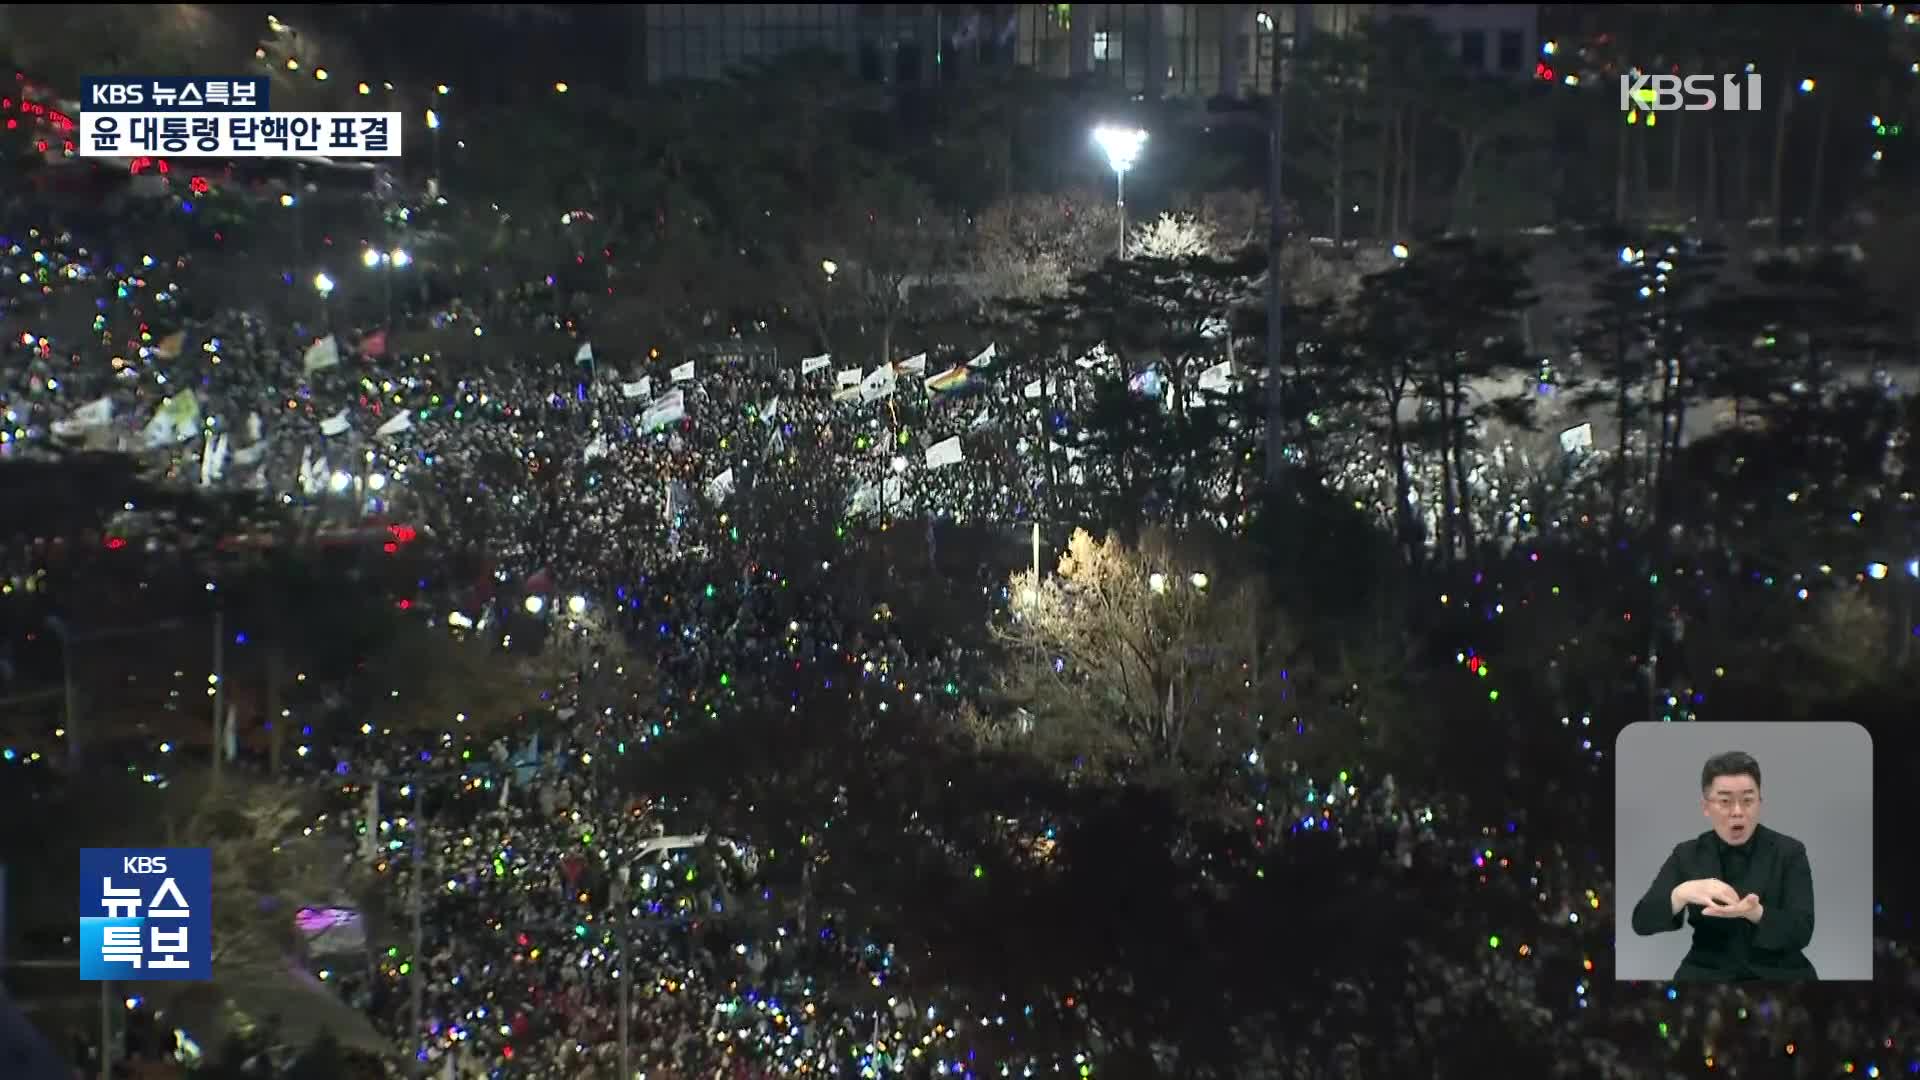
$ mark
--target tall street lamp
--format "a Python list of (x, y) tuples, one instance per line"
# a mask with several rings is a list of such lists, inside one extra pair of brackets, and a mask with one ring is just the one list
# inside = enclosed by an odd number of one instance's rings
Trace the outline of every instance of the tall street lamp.
[(1148, 137), (1143, 129), (1102, 125), (1093, 132), (1093, 139), (1105, 153), (1117, 179), (1117, 205), (1119, 220), (1118, 256), (1125, 258), (1126, 222), (1124, 191), (1124, 177), (1138, 157)]

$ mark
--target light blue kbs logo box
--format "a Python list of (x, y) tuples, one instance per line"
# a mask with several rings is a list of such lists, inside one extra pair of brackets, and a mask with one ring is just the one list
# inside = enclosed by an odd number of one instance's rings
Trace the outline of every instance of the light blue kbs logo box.
[(211, 857), (207, 848), (81, 849), (79, 977), (84, 981), (210, 980), (211, 976)]

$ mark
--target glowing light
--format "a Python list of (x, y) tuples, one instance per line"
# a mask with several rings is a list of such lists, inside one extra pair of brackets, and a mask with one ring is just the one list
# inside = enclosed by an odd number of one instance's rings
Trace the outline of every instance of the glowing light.
[(1143, 129), (1101, 125), (1094, 130), (1093, 138), (1107, 156), (1110, 165), (1116, 173), (1123, 173), (1129, 170), (1136, 161), (1149, 135)]
[(569, 93), (570, 87), (565, 81), (554, 83), (554, 88), (557, 93), (564, 94)]
[(412, 261), (411, 254), (404, 249), (395, 249), (388, 257), (392, 265), (398, 268), (404, 268), (410, 265)]
[(318, 81), (327, 81), (330, 76), (326, 69), (322, 68), (317, 68), (314, 72), (314, 78)]
[(365, 82), (360, 82), (357, 86), (357, 93), (362, 96), (367, 96), (371, 94), (371, 88), (369, 84)]
[(575, 616), (579, 616), (585, 613), (588, 605), (586, 599), (582, 596), (576, 595), (569, 598), (567, 605), (569, 613)]
[(1806, 78), (1800, 81), (1799, 88), (1800, 92), (1804, 94), (1811, 93), (1815, 90), (1817, 84), (1815, 79), (1811, 78)]
[(545, 607), (545, 599), (538, 595), (531, 595), (525, 598), (523, 605), (526, 612), (533, 615), (540, 615)]
[(1149, 575), (1148, 582), (1150, 590), (1156, 594), (1165, 592), (1167, 585), (1167, 580), (1165, 575), (1157, 572)]
[(1392, 245), (1391, 254), (1395, 259), (1404, 260), (1410, 257), (1410, 250), (1406, 244), (1397, 244)]
[(335, 288), (335, 281), (323, 271), (315, 275), (313, 279), (313, 285), (323, 298), (329, 296)]
[(437, 112), (430, 108), (425, 111), (425, 123), (430, 130), (438, 130), (441, 125)]
[(830, 278), (837, 274), (839, 267), (835, 261), (828, 259), (823, 259), (821, 263), (821, 267), (826, 276)]
[(369, 268), (374, 268), (380, 265), (382, 261), (382, 254), (376, 250), (369, 248), (363, 252), (362, 260), (364, 265)]

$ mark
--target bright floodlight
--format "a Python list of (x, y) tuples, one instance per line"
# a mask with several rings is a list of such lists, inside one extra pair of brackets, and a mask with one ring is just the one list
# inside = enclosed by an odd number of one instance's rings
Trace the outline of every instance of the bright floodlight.
[(1210, 580), (1207, 574), (1197, 572), (1191, 575), (1190, 581), (1194, 588), (1203, 590), (1207, 588)]
[(527, 613), (538, 616), (544, 609), (545, 604), (544, 598), (538, 595), (529, 595), (525, 600), (523, 606)]
[(575, 595), (568, 600), (568, 610), (571, 615), (578, 616), (584, 614), (587, 607), (587, 601), (583, 596)]
[(830, 259), (823, 259), (821, 263), (821, 267), (825, 275), (830, 278), (837, 274), (839, 268), (837, 263)]
[(1167, 580), (1164, 574), (1156, 572), (1149, 575), (1148, 582), (1150, 589), (1153, 593), (1161, 593), (1165, 591), (1167, 584)]
[(313, 280), (313, 285), (323, 298), (329, 295), (335, 289), (335, 283), (327, 273), (322, 272), (316, 274)]
[(425, 120), (427, 127), (431, 130), (437, 130), (440, 126), (440, 121), (437, 112), (430, 108), (425, 111)]
[(1394, 258), (1404, 260), (1408, 258), (1410, 254), (1410, 250), (1405, 244), (1394, 244), (1390, 252)]
[(1107, 155), (1111, 167), (1119, 174), (1129, 170), (1138, 157), (1148, 136), (1143, 129), (1103, 125), (1096, 128), (1093, 135), (1095, 141)]

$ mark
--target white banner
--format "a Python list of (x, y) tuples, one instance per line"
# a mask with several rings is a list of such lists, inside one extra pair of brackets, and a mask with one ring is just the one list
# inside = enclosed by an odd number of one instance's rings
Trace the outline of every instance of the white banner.
[(858, 387), (862, 381), (862, 374), (859, 368), (840, 369), (836, 374), (836, 388), (841, 389), (852, 387)]
[(338, 366), (340, 360), (340, 356), (336, 340), (333, 335), (329, 335), (316, 342), (307, 349), (303, 357), (303, 371), (307, 374)]
[(648, 432), (676, 423), (685, 417), (685, 399), (683, 390), (675, 389), (663, 395), (645, 410), (641, 418), (642, 431)]
[(331, 437), (346, 433), (350, 427), (350, 417), (348, 409), (342, 408), (337, 414), (322, 421), (320, 425), (320, 431), (324, 436)]
[(832, 360), (832, 353), (825, 353), (814, 356), (802, 358), (800, 371), (803, 376), (830, 367)]
[(883, 364), (867, 376), (860, 386), (860, 397), (865, 402), (871, 402), (890, 397), (895, 393), (897, 383), (893, 366)]
[(412, 427), (411, 414), (408, 410), (395, 413), (390, 419), (380, 425), (375, 434), (379, 437), (392, 437), (408, 430)]
[(1202, 391), (1225, 393), (1231, 389), (1233, 376), (1233, 366), (1231, 361), (1224, 361), (1205, 370), (1201, 373), (1197, 387)]
[(634, 400), (647, 398), (651, 397), (651, 377), (644, 377), (637, 381), (622, 383), (621, 390), (623, 397), (628, 400)]
[(69, 438), (83, 436), (89, 431), (110, 425), (114, 415), (114, 403), (111, 398), (102, 397), (74, 411), (67, 420), (54, 421), (51, 429), (55, 435)]
[(930, 469), (961, 463), (964, 459), (964, 453), (959, 437), (955, 436), (946, 439), (929, 447), (926, 452), (925, 459), (926, 467)]
[(690, 381), (695, 378), (695, 362), (690, 360), (671, 369), (670, 375), (671, 381), (676, 383)]

